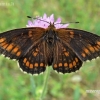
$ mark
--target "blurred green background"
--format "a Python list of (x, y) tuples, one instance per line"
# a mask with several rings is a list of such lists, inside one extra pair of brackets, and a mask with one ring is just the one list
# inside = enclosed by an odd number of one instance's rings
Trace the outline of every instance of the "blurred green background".
[[(0, 33), (4, 32), (5, 31), (17, 28), (26, 27), (27, 22), (28, 20), (26, 16), (29, 15), (34, 17), (37, 16), (42, 16), (45, 12), (49, 17), (49, 15), (54, 14), (56, 19), (57, 17), (61, 17), (64, 23), (72, 21), (78, 21), (81, 23), (77, 24), (70, 24), (69, 28), (76, 28), (92, 32), (93, 33), (100, 35), (100, 0), (0, 0)], [(95, 59), (97, 60), (93, 60), (90, 62), (85, 62), (79, 71), (75, 72), (76, 73), (64, 74), (66, 75), (56, 73), (56, 72), (51, 69), (49, 80), (43, 100), (100, 100), (100, 91), (99, 91), (99, 95), (98, 93), (87, 93), (86, 91), (88, 90), (100, 90), (100, 63), (100, 59)], [(2, 56), (0, 56), (0, 100), (40, 100), (44, 82), (46, 73), (45, 71), (43, 74), (37, 76), (25, 74), (19, 69), (16, 61), (10, 60)]]

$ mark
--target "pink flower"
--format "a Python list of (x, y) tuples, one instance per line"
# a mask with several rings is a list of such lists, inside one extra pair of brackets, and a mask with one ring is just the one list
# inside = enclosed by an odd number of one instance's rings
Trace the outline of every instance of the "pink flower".
[(38, 18), (32, 21), (29, 20), (27, 25), (25, 26), (30, 27), (36, 27), (49, 28), (47, 27), (51, 24), (50, 23), (54, 24), (55, 28), (57, 29), (61, 28), (65, 28), (70, 24), (62, 24), (61, 22), (61, 18), (58, 18), (55, 22), (54, 17), (53, 13), (50, 17), (49, 16), (48, 18), (46, 14), (44, 14), (43, 17), (36, 17)]

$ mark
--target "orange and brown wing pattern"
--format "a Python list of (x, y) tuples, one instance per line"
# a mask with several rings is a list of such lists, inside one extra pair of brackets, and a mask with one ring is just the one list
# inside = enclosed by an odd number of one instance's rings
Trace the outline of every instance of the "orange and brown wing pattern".
[(40, 74), (40, 73), (45, 71), (47, 64), (46, 56), (45, 51), (45, 45), (44, 41), (37, 43), (36, 45), (32, 47), (30, 51), (24, 56), (22, 57), (18, 60), (20, 68), (25, 72), (33, 74)]
[(26, 54), (32, 47), (32, 46), (36, 44), (36, 40), (38, 42), (37, 40), (41, 40), (42, 35), (43, 36), (45, 29), (41, 28), (24, 28), (20, 29), (17, 29), (5, 32), (1, 34), (0, 35), (0, 54), (4, 54), (6, 57), (10, 57), (12, 59), (18, 59), (22, 56)]
[(82, 62), (78, 57), (67, 45), (62, 43), (58, 41), (57, 41), (54, 48), (54, 56), (53, 65), (53, 69), (57, 71), (58, 72), (60, 72), (64, 74), (67, 73), (74, 72), (79, 69), (82, 65)]
[(82, 61), (91, 60), (94, 58), (98, 57), (99, 55), (100, 57), (100, 37), (95, 34), (93, 34), (89, 32), (81, 30), (76, 29), (72, 29), (68, 28), (69, 29), (58, 29), (57, 34), (58, 32), (58, 36), (60, 39), (62, 41), (69, 46)]

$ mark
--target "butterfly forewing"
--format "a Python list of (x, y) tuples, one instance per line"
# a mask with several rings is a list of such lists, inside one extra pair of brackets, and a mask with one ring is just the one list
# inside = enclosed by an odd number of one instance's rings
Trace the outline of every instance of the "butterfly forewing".
[(2, 34), (0, 34), (0, 53), (4, 54), (6, 57), (10, 57), (12, 59), (18, 59), (23, 56), (28, 52), (29, 52), (33, 45), (34, 46), (38, 41), (38, 40), (40, 41), (44, 33), (45, 29), (41, 28), (24, 28), (20, 29), (17, 29), (5, 32)]
[(60, 29), (56, 32), (58, 33), (58, 37), (73, 50), (76, 55), (83, 61), (90, 60), (99, 56), (100, 56), (100, 37), (95, 34), (92, 34), (92, 33), (81, 30), (75, 29)]

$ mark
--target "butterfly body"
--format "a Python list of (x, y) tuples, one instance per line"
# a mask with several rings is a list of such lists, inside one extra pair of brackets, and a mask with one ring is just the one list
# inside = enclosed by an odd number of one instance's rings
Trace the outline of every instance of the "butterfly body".
[(47, 29), (38, 27), (25, 28), (17, 29), (5, 32), (1, 34), (0, 35), (0, 53), (6, 55), (4, 56), (8, 57), (12, 59), (16, 59), (18, 61), (20, 68), (24, 71), (28, 73), (35, 74), (40, 74), (40, 73), (45, 71), (47, 65), (52, 65), (54, 70), (58, 71), (56, 72), (67, 73), (74, 72), (79, 69), (82, 65), (83, 61), (90, 60), (99, 56), (100, 56), (100, 37), (96, 35), (86, 31), (75, 29), (68, 28), (64, 28), (56, 29), (54, 25), (55, 24), (50, 24)]

